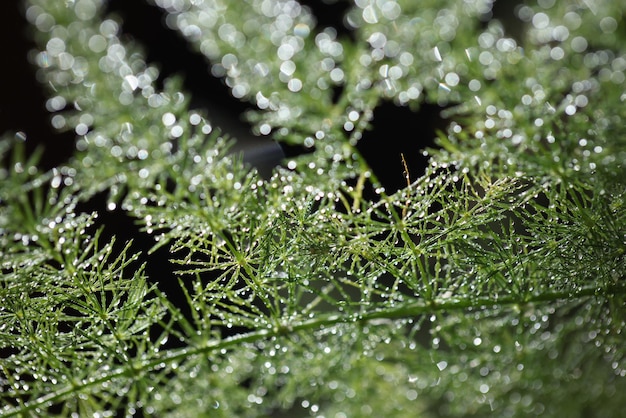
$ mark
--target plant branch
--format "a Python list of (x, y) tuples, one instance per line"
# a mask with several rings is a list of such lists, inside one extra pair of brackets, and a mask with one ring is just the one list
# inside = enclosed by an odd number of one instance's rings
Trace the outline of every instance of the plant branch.
[(378, 320), (393, 320), (413, 318), (438, 312), (463, 311), (469, 308), (478, 308), (482, 309), (547, 302), (569, 301), (596, 296), (626, 295), (626, 286), (622, 284), (608, 287), (602, 291), (596, 288), (585, 288), (574, 291), (559, 291), (534, 294), (521, 298), (514, 295), (508, 295), (501, 297), (478, 297), (469, 299), (457, 298), (441, 298), (428, 302), (420, 301), (395, 308), (381, 309), (356, 314), (344, 315), (333, 314), (323, 315), (295, 324), (289, 324), (279, 328), (257, 330), (219, 340), (210, 340), (202, 345), (167, 351), (151, 359), (138, 363), (130, 362), (127, 366), (118, 368), (97, 378), (75, 382), (35, 400), (4, 412), (3, 416), (9, 417), (16, 416), (54, 402), (62, 400), (73, 393), (79, 393), (88, 388), (125, 376), (132, 376), (161, 368), (165, 364), (177, 362), (193, 356), (201, 355), (220, 350), (307, 330), (317, 330), (345, 323), (363, 323)]

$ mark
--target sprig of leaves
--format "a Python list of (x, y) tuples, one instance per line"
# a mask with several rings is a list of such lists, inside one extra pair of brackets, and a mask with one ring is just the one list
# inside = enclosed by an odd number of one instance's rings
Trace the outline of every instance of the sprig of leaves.
[[(41, 49), (35, 58), (52, 90), (53, 125), (77, 132), (77, 154), (65, 167), (39, 174), (37, 154), (27, 159), (19, 143), (3, 141), (0, 147), (9, 169), (1, 172), (0, 241), (2, 248), (0, 355), (1, 415), (140, 414), (155, 415), (270, 416), (280, 409), (299, 414), (406, 416), (408, 410), (434, 416), (561, 414), (610, 414), (623, 406), (618, 394), (624, 390), (624, 279), (626, 221), (624, 179), (623, 93), (616, 88), (625, 69), (618, 27), (623, 10), (612, 2), (596, 1), (578, 5), (519, 6), (518, 15), (530, 24), (526, 39), (510, 39), (496, 21), (481, 29), (477, 19), (489, 10), (490, 2), (432, 2), (418, 7), (409, 1), (356, 2), (346, 18), (354, 30), (354, 40), (338, 38), (332, 29), (316, 28), (312, 14), (295, 1), (247, 1), (244, 9), (223, 1), (157, 2), (186, 37), (213, 62), (213, 76), (223, 76), (236, 97), (252, 101), (259, 109), (249, 115), (260, 133), (310, 148), (314, 152), (293, 159), (265, 180), (229, 151), (230, 145), (200, 112), (190, 111), (177, 79), (168, 81), (161, 93), (154, 85), (159, 71), (145, 63), (137, 46), (122, 42), (117, 21), (101, 17), (102, 1), (54, 3), (32, 0), (27, 11)], [(448, 106), (449, 129), (439, 137), (440, 150), (430, 150), (431, 165), (425, 174), (393, 194), (384, 191), (356, 147), (378, 104), (387, 98), (417, 108), (426, 100)], [(175, 306), (146, 276), (141, 254), (103, 239), (93, 223), (98, 214), (77, 213), (77, 204), (104, 190), (110, 191), (109, 209), (119, 204), (156, 240), (152, 251), (169, 248), (186, 306)], [(581, 58), (582, 43), (598, 27), (607, 35)], [(377, 201), (364, 199), (365, 187), (376, 189)]]

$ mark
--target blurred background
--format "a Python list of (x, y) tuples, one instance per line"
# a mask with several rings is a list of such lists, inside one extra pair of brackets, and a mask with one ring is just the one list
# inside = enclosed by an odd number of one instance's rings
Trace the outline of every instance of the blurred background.
[[(138, 43), (145, 49), (148, 62), (155, 63), (162, 73), (158, 81), (161, 85), (163, 80), (176, 74), (184, 77), (184, 91), (191, 94), (193, 107), (206, 109), (212, 123), (221, 128), (222, 132), (232, 137), (238, 138), (237, 149), (245, 152), (247, 160), (257, 166), (266, 176), (274, 165), (278, 164), (283, 155), (280, 147), (268, 139), (252, 137), (249, 125), (241, 120), (241, 115), (248, 109), (248, 105), (232, 97), (228, 89), (221, 81), (210, 76), (208, 63), (203, 56), (190, 50), (184, 40), (176, 33), (164, 27), (162, 11), (144, 1), (111, 0), (108, 4), (108, 12), (118, 16), (122, 21), (123, 40)], [(31, 151), (38, 145), (43, 145), (45, 150), (42, 168), (49, 169), (65, 162), (74, 151), (75, 136), (73, 132), (57, 132), (50, 124), (50, 116), (45, 107), (47, 96), (46, 88), (36, 82), (36, 68), (28, 61), (29, 51), (35, 48), (30, 27), (24, 16), (24, 3), (18, 0), (10, 0), (8, 5), (4, 6), (0, 26), (0, 40), (3, 48), (3, 57), (0, 71), (2, 87), (0, 91), (0, 133), (23, 132), (27, 138), (27, 149)]]
[[(222, 81), (211, 76), (209, 71), (210, 63), (201, 55), (190, 49), (181, 36), (165, 27), (163, 12), (144, 0), (109, 0), (107, 12), (116, 15), (122, 22), (123, 40), (140, 43), (146, 54), (146, 60), (160, 68), (160, 84), (167, 77), (180, 74), (184, 81), (183, 88), (191, 97), (191, 107), (204, 109), (213, 125), (220, 128), (223, 133), (237, 139), (236, 151), (243, 151), (246, 160), (256, 166), (266, 178), (282, 159), (304, 151), (296, 147), (279, 146), (266, 137), (255, 137), (242, 117), (251, 105), (231, 97), (229, 89)], [(23, 132), (27, 138), (27, 149), (32, 151), (37, 145), (44, 145), (45, 150), (42, 168), (49, 169), (65, 162), (74, 152), (75, 136), (73, 132), (58, 132), (50, 126), (50, 116), (45, 107), (47, 96), (46, 88), (36, 82), (36, 68), (28, 61), (29, 52), (35, 47), (31, 30), (24, 16), (24, 3), (19, 0), (10, 0), (3, 8), (0, 30), (3, 54), (0, 73), (2, 86), (0, 93), (0, 133)], [(393, 191), (404, 186), (403, 169), (399, 155), (404, 153), (413, 179), (423, 172), (426, 161), (420, 150), (431, 145), (435, 130), (445, 128), (445, 122), (438, 117), (440, 109), (435, 106), (422, 106), (419, 113), (384, 102), (375, 112), (372, 129), (364, 134), (359, 147), (388, 191)], [(343, 24), (343, 15), (352, 2), (347, 0), (302, 0), (312, 11), (320, 27), (333, 26), (341, 36), (350, 37), (350, 32)], [(411, 142), (406, 141), (405, 134), (411, 132)], [(495, 9), (511, 10), (511, 7), (500, 7)]]

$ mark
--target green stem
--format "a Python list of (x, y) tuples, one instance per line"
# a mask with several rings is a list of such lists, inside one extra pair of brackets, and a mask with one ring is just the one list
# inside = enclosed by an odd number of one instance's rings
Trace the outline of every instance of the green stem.
[(70, 394), (81, 392), (88, 388), (125, 376), (135, 376), (139, 373), (162, 368), (164, 363), (179, 362), (191, 356), (202, 355), (215, 351), (246, 343), (252, 343), (274, 337), (306, 330), (310, 331), (344, 323), (357, 322), (361, 323), (381, 319), (395, 319), (414, 318), (422, 315), (445, 311), (461, 311), (470, 308), (488, 308), (510, 306), (529, 303), (551, 302), (596, 296), (626, 294), (626, 285), (614, 285), (601, 291), (596, 288), (585, 288), (575, 292), (564, 290), (529, 295), (523, 299), (513, 294), (500, 297), (486, 296), (465, 299), (459, 298), (445, 298), (428, 302), (421, 300), (399, 307), (382, 309), (361, 313), (356, 316), (349, 314), (332, 314), (320, 316), (285, 327), (270, 329), (261, 329), (219, 340), (210, 340), (204, 345), (167, 351), (151, 359), (138, 364), (132, 362), (98, 378), (90, 379), (69, 385), (18, 407), (4, 411), (3, 416), (8, 417), (17, 416), (50, 403), (58, 402)]

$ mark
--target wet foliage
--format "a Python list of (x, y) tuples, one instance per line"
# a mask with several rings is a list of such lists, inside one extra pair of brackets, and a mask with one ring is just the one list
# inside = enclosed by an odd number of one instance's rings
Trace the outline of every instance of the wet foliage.
[[(495, 18), (491, 0), (354, 0), (325, 6), (343, 14), (342, 19), (315, 17), (315, 8), (290, 0), (154, 0), (168, 28), (177, 32), (211, 64), (206, 76), (221, 79), (233, 98), (246, 103), (246, 118), (256, 133), (304, 152), (289, 155), (266, 177), (240, 156), (235, 145), (198, 106), (191, 106), (180, 77), (160, 78), (158, 66), (146, 60), (140, 44), (124, 37), (121, 17), (107, 12), (105, 0), (28, 1), (25, 11), (39, 49), (31, 54), (38, 80), (49, 89), (48, 108), (54, 128), (75, 133), (75, 152), (69, 161), (49, 171), (42, 170), (41, 151), (26, 154), (24, 133), (0, 141), (3, 164), (0, 174), (0, 416), (314, 416), (319, 417), (616, 416), (625, 408), (626, 374), (626, 124), (626, 10), (620, 2), (597, 0), (562, 2), (547, 0), (518, 4), (509, 20)], [(129, 217), (137, 239), (151, 243), (147, 251), (104, 232), (113, 212)], [(87, 210), (86, 202), (101, 201), (101, 210)], [(383, 156), (397, 159), (393, 164), (380, 163)], [(153, 267), (166, 257), (169, 268)]]

